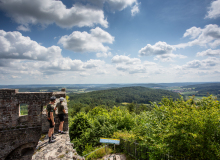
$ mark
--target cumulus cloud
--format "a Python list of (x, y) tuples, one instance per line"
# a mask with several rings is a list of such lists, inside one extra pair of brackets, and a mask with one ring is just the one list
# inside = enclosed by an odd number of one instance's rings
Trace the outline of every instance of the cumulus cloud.
[[(32, 1), (28, 0), (0, 0), (1, 4), (0, 9), (4, 11), (18, 23), (23, 25), (32, 24), (37, 24), (48, 25), (54, 23), (55, 23), (59, 26), (65, 28), (70, 28), (74, 26), (82, 27), (85, 26), (92, 26), (95, 24), (100, 24), (104, 27), (108, 27), (108, 23), (106, 19), (104, 17), (104, 12), (100, 9), (99, 9), (92, 7), (87, 6), (89, 5), (84, 6), (79, 4), (74, 4), (71, 8), (67, 8), (62, 2), (63, 1), (51, 0), (36, 0)], [(24, 30), (24, 25), (23, 28)]]
[(190, 36), (192, 40), (193, 39), (194, 39), (198, 37), (202, 31), (202, 29), (200, 28), (198, 28), (194, 26), (194, 27), (189, 28), (191, 29), (187, 29), (183, 36), (184, 37)]
[(147, 61), (141, 62), (142, 61), (138, 58), (130, 58), (129, 56), (121, 55), (117, 55), (112, 58), (112, 63), (116, 65), (116, 69), (119, 71), (125, 72), (131, 74), (136, 74), (153, 73), (157, 71), (158, 69), (158, 67), (156, 63)]
[(25, 75), (51, 75), (55, 74), (62, 73), (61, 71), (66, 71), (83, 72), (87, 72), (92, 70), (99, 71), (104, 65), (105, 67), (105, 62), (100, 60), (91, 59), (87, 61), (83, 62), (83, 61), (62, 56), (60, 47), (56, 46), (49, 47), (47, 48), (43, 46), (32, 40), (28, 37), (23, 36), (20, 32), (14, 31), (16, 32), (6, 32), (2, 30), (0, 32), (0, 69), (7, 70), (7, 73), (17, 76), (16, 74)]
[(139, 12), (139, 5), (142, 3), (138, 3), (138, 0), (76, 0), (74, 1), (81, 2), (87, 2), (94, 6), (98, 7), (99, 8), (103, 8), (103, 6), (112, 12), (118, 11), (122, 11), (124, 9), (128, 7), (131, 7), (131, 15), (133, 16)]
[(101, 57), (108, 58), (106, 57), (111, 57), (112, 55), (112, 53), (110, 52), (106, 53), (96, 53), (96, 57), (100, 58)]
[(79, 74), (81, 75), (79, 76), (85, 77), (90, 76), (90, 74), (85, 72), (83, 72)]
[(136, 65), (132, 67), (128, 66), (127, 66), (120, 65), (116, 66), (116, 69), (120, 71), (127, 72), (130, 74), (142, 73), (146, 73), (147, 71), (146, 67), (142, 65)]
[(136, 64), (141, 62), (142, 61), (138, 58), (130, 58), (129, 56), (121, 55), (117, 55), (113, 57), (111, 61), (113, 62), (111, 63), (121, 63), (132, 64)]
[(83, 68), (90, 69), (95, 68), (99, 66), (101, 66), (105, 64), (105, 62), (100, 60), (91, 59), (86, 62), (84, 64)]
[(134, 16), (138, 13), (140, 12), (139, 9), (139, 5), (142, 3), (137, 3), (136, 1), (136, 4), (132, 7), (131, 11), (131, 15)]
[(132, 6), (132, 5), (137, 3), (137, 0), (106, 0), (106, 1), (109, 5), (111, 10), (116, 11), (114, 10), (119, 10), (120, 11), (128, 7), (128, 6)]
[(216, 50), (208, 49), (208, 50), (200, 52), (197, 53), (197, 56), (220, 56), (220, 49)]
[(58, 44), (62, 44), (64, 48), (75, 52), (96, 52), (100, 51), (102, 52), (106, 52), (110, 49), (108, 46), (104, 46), (103, 43), (108, 43), (112, 44), (114, 40), (114, 37), (112, 36), (107, 32), (98, 27), (94, 28), (96, 29), (91, 29), (91, 34), (84, 32), (75, 31), (71, 33), (73, 34), (62, 36), (58, 42)]
[(16, 31), (12, 32), (6, 32), (2, 30), (0, 30), (0, 58), (13, 59), (21, 59), (40, 60), (48, 60), (55, 57), (57, 58), (61, 57), (61, 51), (60, 47), (56, 46), (52, 46), (48, 48), (42, 46), (36, 42), (32, 40), (28, 37), (23, 36), (21, 33)]
[(28, 25), (21, 25), (17, 27), (17, 31), (18, 30), (26, 32), (31, 31)]
[(167, 54), (159, 55), (155, 56), (154, 60), (159, 60), (165, 62), (173, 61), (174, 58), (180, 58), (181, 59), (186, 58), (188, 57), (180, 54), (175, 54), (169, 53), (171, 54)]
[(212, 2), (210, 7), (209, 8), (208, 14), (204, 17), (206, 18), (215, 19), (219, 17), (220, 17), (220, 0), (217, 0)]
[(146, 69), (145, 65), (142, 64), (140, 59), (138, 58), (130, 58), (129, 56), (121, 55), (117, 55), (113, 57), (111, 61), (112, 61), (112, 63), (116, 64), (116, 69), (120, 71), (127, 72), (130, 74), (141, 73), (146, 73), (147, 70)]
[(205, 46), (209, 45), (211, 47), (216, 47), (220, 45), (220, 27), (218, 25), (214, 24), (209, 24), (204, 27), (204, 29), (198, 28), (197, 27), (193, 27), (189, 29), (184, 33), (184, 37), (190, 36), (194, 40), (187, 43), (184, 43), (176, 45), (173, 47), (180, 48), (184, 48), (188, 46), (192, 46), (196, 45)]
[(182, 66), (180, 66), (177, 68), (185, 70), (190, 69), (194, 69), (207, 70), (211, 70), (219, 64), (220, 60), (214, 57), (210, 57), (204, 60), (195, 60), (188, 62), (186, 62), (188, 63)]
[(170, 45), (165, 42), (162, 42), (160, 41), (158, 42), (154, 45), (152, 46), (151, 44), (147, 44), (145, 47), (140, 50), (139, 51), (139, 55), (141, 56), (145, 56), (156, 55), (171, 54), (175, 49), (176, 48)]
[(99, 75), (107, 74), (107, 71), (105, 70), (99, 70), (95, 73)]
[(21, 78), (21, 77), (13, 75), (10, 76), (14, 79)]
[(60, 71), (78, 71), (83, 70), (83, 62), (80, 60), (73, 60), (69, 58), (62, 58), (64, 57), (61, 58), (52, 60), (51, 62), (43, 64), (44, 63), (38, 63), (39, 67), (41, 70), (45, 70)]

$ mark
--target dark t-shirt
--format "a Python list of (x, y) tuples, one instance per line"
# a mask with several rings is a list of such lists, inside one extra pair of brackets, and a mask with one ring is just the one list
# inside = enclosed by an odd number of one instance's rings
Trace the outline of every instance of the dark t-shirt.
[(48, 116), (50, 119), (50, 112), (53, 112), (53, 116), (55, 119), (55, 112), (54, 107), (50, 104), (48, 104), (47, 107)]
[(62, 111), (64, 110), (64, 105), (60, 104), (62, 103), (57, 103), (56, 107), (58, 108), (58, 114), (66, 114)]

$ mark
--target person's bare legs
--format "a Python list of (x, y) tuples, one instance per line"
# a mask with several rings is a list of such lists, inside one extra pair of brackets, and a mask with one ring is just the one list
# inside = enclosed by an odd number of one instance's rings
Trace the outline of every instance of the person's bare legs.
[(49, 139), (49, 143), (55, 142), (52, 140), (52, 136), (53, 130), (55, 128), (49, 128), (48, 135)]
[(64, 121), (62, 121), (61, 123), (60, 121), (59, 130), (62, 131), (63, 131), (63, 125)]
[(53, 128), (50, 128), (48, 132), (48, 137), (51, 137), (53, 132)]

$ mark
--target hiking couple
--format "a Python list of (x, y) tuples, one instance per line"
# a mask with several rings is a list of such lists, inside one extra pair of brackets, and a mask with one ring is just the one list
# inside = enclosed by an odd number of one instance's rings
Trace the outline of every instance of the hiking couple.
[(48, 121), (50, 124), (48, 134), (49, 139), (49, 143), (51, 143), (55, 142), (56, 137), (54, 135), (55, 119), (55, 112), (58, 108), (58, 115), (60, 122), (59, 129), (58, 133), (65, 134), (65, 132), (63, 132), (63, 127), (65, 114), (66, 114), (63, 103), (64, 99), (63, 97), (60, 97), (60, 102), (58, 103), (57, 104), (55, 108), (54, 107), (53, 105), (55, 104), (56, 98), (57, 97), (53, 96), (50, 98), (50, 102), (47, 106), (47, 110), (46, 108)]

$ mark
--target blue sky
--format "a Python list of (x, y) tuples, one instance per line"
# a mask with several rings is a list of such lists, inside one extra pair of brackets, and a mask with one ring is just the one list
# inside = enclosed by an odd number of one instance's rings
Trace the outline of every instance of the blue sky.
[(0, 0), (0, 84), (67, 84), (116, 83), (145, 83), (190, 82), (214, 82), (219, 81), (220, 75), (220, 8), (220, 0), (185, 0), (181, 1), (173, 0), (59, 0)]

